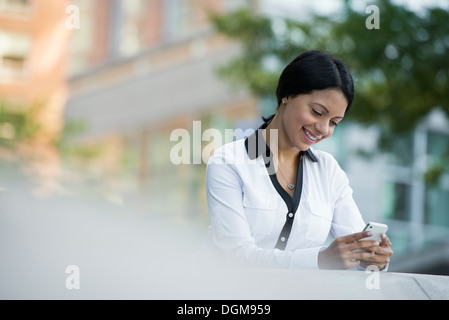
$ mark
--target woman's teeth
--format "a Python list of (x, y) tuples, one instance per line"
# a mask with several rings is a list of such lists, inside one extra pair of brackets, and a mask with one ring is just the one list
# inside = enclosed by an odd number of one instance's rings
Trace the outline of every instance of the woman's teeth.
[(317, 139), (317, 137), (312, 135), (311, 134), (310, 132), (305, 129), (304, 130), (304, 131), (308, 138), (314, 141), (318, 140)]

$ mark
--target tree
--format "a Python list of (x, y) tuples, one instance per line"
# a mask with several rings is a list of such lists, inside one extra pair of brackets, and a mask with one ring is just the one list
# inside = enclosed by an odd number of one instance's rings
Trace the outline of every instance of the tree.
[(7, 148), (9, 149), (14, 148), (17, 144), (30, 141), (41, 128), (39, 124), (36, 120), (36, 113), (42, 109), (42, 104), (37, 104), (31, 107), (19, 105), (13, 105), (1, 100), (0, 103), (0, 148)]
[[(398, 136), (410, 134), (424, 117), (436, 108), (440, 108), (449, 118), (449, 13), (440, 8), (425, 9), (422, 13), (416, 13), (403, 6), (394, 4), (389, 0), (379, 0), (371, 4), (379, 8), (379, 29), (368, 29), (366, 23), (370, 16), (367, 12), (354, 9), (350, 1), (345, 0), (343, 10), (337, 15), (330, 17), (315, 15), (308, 21), (298, 21), (285, 18), (269, 17), (254, 13), (254, 10), (244, 9), (229, 13), (212, 15), (212, 21), (217, 31), (224, 34), (242, 44), (242, 54), (220, 69), (218, 73), (236, 85), (246, 85), (256, 97), (273, 96), (279, 74), (283, 67), (301, 52), (311, 49), (319, 49), (329, 52), (345, 61), (354, 74), (356, 85), (356, 95), (349, 119), (365, 125), (376, 125), (382, 130), (378, 146), (383, 150), (392, 150), (392, 134)], [(431, 174), (426, 176), (435, 182), (439, 175)], [(449, 164), (440, 162), (439, 168)], [(433, 173), (442, 171), (431, 168)], [(449, 146), (445, 154), (449, 155)]]

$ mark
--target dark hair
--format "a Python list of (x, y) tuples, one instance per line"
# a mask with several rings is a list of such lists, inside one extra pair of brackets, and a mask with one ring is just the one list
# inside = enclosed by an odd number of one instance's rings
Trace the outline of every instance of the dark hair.
[[(352, 76), (344, 63), (340, 59), (332, 57), (328, 54), (322, 51), (316, 50), (313, 50), (304, 52), (287, 65), (280, 76), (276, 93), (278, 109), (284, 97), (295, 96), (301, 94), (307, 94), (315, 90), (321, 90), (329, 88), (335, 88), (340, 89), (346, 98), (348, 103), (345, 113), (347, 113), (351, 106), (354, 98), (354, 85)], [(263, 117), (264, 122), (269, 122), (274, 118), (274, 114), (267, 118)]]

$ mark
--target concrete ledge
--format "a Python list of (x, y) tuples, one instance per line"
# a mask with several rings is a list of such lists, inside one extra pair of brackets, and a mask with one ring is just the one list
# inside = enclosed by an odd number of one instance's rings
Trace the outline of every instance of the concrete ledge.
[[(307, 270), (303, 271), (293, 270), (245, 269), (225, 271), (216, 273), (212, 272), (208, 276), (204, 274), (195, 278), (178, 282), (179, 285), (172, 298), (189, 299), (232, 299), (243, 300), (250, 299), (265, 300), (336, 299), (340, 299), (411, 300), (449, 299), (449, 277), (417, 274), (378, 272), (377, 274), (358, 271), (323, 271)], [(191, 290), (183, 292), (187, 287)], [(372, 277), (378, 276), (377, 281)]]
[[(0, 236), (0, 299), (151, 299), (192, 300), (268, 300), (331, 299), (449, 299), (449, 276), (441, 276), (388, 272), (367, 273), (362, 271), (334, 271), (237, 268), (226, 268), (217, 263), (207, 262), (193, 254), (198, 249), (199, 239), (191, 237), (193, 232), (151, 216), (140, 216), (114, 207), (81, 202), (62, 197), (49, 201), (40, 201), (9, 186), (9, 190), (0, 192)], [(67, 267), (72, 265), (79, 267), (80, 289), (72, 290), (67, 284), (73, 274), (67, 273)]]

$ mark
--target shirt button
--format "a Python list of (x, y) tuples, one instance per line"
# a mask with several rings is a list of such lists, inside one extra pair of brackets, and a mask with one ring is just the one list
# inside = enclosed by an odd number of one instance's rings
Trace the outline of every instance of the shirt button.
[(283, 242), (287, 239), (285, 237), (281, 237), (280, 241), (281, 240)]
[(290, 212), (289, 214), (288, 212), (288, 217), (292, 218), (294, 215), (294, 214)]

